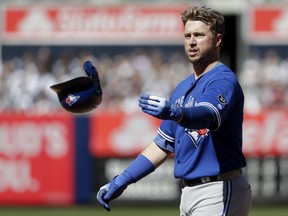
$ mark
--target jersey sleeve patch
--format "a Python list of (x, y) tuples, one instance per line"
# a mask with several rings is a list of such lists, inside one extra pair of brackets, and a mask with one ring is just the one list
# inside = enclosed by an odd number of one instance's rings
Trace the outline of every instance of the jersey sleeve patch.
[(227, 103), (225, 98), (224, 95), (221, 94), (218, 96), (218, 100), (221, 104), (225, 105)]

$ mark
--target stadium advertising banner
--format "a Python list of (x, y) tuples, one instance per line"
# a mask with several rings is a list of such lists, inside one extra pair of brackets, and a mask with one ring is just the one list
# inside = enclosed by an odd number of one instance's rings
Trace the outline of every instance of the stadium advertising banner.
[[(147, 144), (155, 138), (160, 121), (141, 112), (132, 114), (116, 113), (101, 113), (99, 112), (91, 118), (91, 137), (90, 148), (93, 155), (97, 157), (132, 157), (137, 155)], [(247, 112), (244, 117), (243, 134), (243, 149), (247, 157), (260, 156), (288, 156), (288, 114), (287, 109), (271, 109), (269, 110), (264, 110), (257, 114), (249, 115)]]
[(244, 152), (248, 157), (259, 156), (275, 156), (279, 157), (284, 156), (288, 156), (288, 116), (287, 107), (282, 109), (276, 109), (264, 110), (257, 114), (250, 115), (246, 114), (244, 118), (243, 133), (243, 146)]
[(287, 44), (288, 40), (288, 9), (287, 11), (288, 4), (286, 3), (282, 5), (280, 4), (270, 4), (258, 5), (250, 8), (243, 16), (245, 28), (243, 32), (244, 32), (248, 43), (275, 44), (281, 43)]
[(23, 204), (29, 205), (56, 204), (66, 205), (74, 202), (74, 158), (73, 135), (73, 118), (66, 115), (40, 116), (27, 116), (23, 114), (7, 114), (2, 113), (0, 116), (0, 205)]
[(141, 151), (155, 138), (160, 121), (141, 112), (137, 112), (129, 114), (114, 112), (97, 112), (93, 117), (92, 115), (91, 124), (91, 136), (90, 149), (93, 155), (99, 158), (108, 157), (133, 157), (137, 155)]
[(3, 27), (3, 37), (4, 43), (8, 43), (19, 44), (27, 42), (31, 44), (43, 42), (54, 43), (72, 43), (76, 41), (78, 44), (89, 43), (95, 44), (109, 42), (109, 44), (122, 42), (131, 43), (131, 41), (160, 43), (175, 42), (175, 41), (182, 42), (183, 26), (181, 19), (181, 11), (185, 6), (178, 5), (160, 6), (156, 7), (144, 5), (132, 5), (100, 6), (59, 6), (30, 5), (28, 6), (8, 6), (4, 8), (3, 18), (4, 22)]

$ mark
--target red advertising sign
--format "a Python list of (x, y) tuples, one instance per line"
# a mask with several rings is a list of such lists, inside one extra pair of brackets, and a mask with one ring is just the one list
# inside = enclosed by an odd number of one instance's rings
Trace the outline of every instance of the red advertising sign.
[(117, 113), (109, 113), (107, 112), (103, 113), (97, 112), (95, 116), (92, 117), (91, 122), (91, 136), (90, 149), (93, 155), (100, 157), (129, 157), (137, 155), (141, 151), (155, 138), (157, 134), (157, 130), (160, 124), (160, 121), (145, 114), (141, 112), (131, 113), (133, 114)]
[[(90, 148), (93, 155), (99, 157), (130, 157), (134, 156), (144, 149), (147, 144), (155, 138), (157, 129), (161, 122), (143, 113), (135, 113), (130, 115), (115, 113), (111, 114), (107, 113), (101, 113), (97, 112), (97, 115), (93, 116), (91, 122), (91, 135)], [(245, 114), (243, 129), (243, 147), (244, 153), (248, 156), (281, 156), (288, 155), (288, 109), (277, 110), (264, 110), (256, 115)]]
[(267, 42), (270, 43), (275, 44), (279, 43), (288, 42), (288, 24), (287, 26), (288, 20), (288, 4), (283, 5), (265, 5), (253, 7), (249, 10), (249, 15), (245, 18), (245, 23), (248, 27), (248, 40), (252, 40), (252, 42), (259, 43)]
[(275, 110), (264, 110), (256, 115), (252, 115), (246, 114), (244, 122), (244, 150), (246, 155), (251, 156), (288, 156), (288, 109), (277, 109)]
[(129, 42), (137, 40), (154, 42), (173, 41), (182, 41), (183, 29), (183, 25), (181, 19), (181, 13), (185, 6), (156, 6), (158, 7), (140, 5), (98, 6), (66, 6), (62, 5), (61, 7), (54, 6), (22, 6), (20, 7), (12, 6), (4, 8), (4, 21), (3, 38), (5, 42), (22, 43), (27, 40), (33, 43), (36, 41), (44, 41), (54, 43), (60, 42), (69, 43), (77, 41), (78, 45), (89, 42), (98, 43), (103, 42), (116, 43)]
[(1, 114), (0, 119), (0, 205), (21, 204), (35, 205), (40, 204), (70, 204), (74, 202), (74, 150), (72, 137), (73, 129), (72, 118), (66, 115), (41, 116), (29, 117), (15, 114), (11, 115)]

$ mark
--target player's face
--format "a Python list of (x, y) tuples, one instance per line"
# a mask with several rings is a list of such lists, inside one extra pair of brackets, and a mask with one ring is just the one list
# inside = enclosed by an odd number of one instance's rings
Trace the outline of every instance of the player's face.
[(201, 21), (189, 21), (185, 24), (184, 33), (184, 43), (185, 51), (189, 59), (192, 64), (202, 64), (209, 63), (209, 61), (214, 60), (215, 56), (215, 51), (217, 54), (216, 45), (216, 41), (211, 32), (210, 27)]

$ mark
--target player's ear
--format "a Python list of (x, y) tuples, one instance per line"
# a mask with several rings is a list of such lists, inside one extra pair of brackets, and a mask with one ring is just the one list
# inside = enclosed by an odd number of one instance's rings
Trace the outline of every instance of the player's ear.
[(215, 39), (216, 43), (216, 47), (221, 47), (223, 42), (223, 35), (218, 33), (217, 35), (216, 33)]

